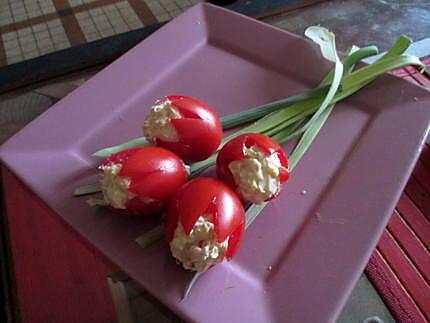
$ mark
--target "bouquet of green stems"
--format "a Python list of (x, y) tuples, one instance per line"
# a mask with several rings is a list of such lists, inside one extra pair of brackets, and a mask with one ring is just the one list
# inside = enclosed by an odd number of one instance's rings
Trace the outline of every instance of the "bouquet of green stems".
[[(411, 44), (411, 40), (405, 36), (401, 36), (383, 56), (371, 64), (356, 68), (357, 64), (364, 59), (378, 54), (378, 49), (374, 46), (359, 48), (353, 45), (348, 49), (343, 60), (339, 58), (336, 47), (334, 34), (326, 29), (318, 26), (311, 26), (305, 31), (305, 35), (319, 45), (323, 57), (334, 64), (333, 68), (324, 78), (316, 88), (296, 95), (272, 102), (221, 118), (223, 130), (244, 126), (242, 128), (225, 137), (215, 154), (204, 160), (191, 164), (190, 169), (191, 177), (196, 177), (216, 162), (217, 154), (224, 145), (232, 139), (242, 134), (249, 133), (258, 133), (267, 135), (280, 144), (284, 143), (294, 138), (299, 139), (289, 158), (289, 172), (293, 170), (310, 146), (337, 103), (355, 93), (372, 82), (378, 76), (395, 69), (410, 65), (414, 65), (425, 69), (419, 58), (403, 54)], [(135, 147), (143, 146), (151, 144), (143, 137), (126, 142), (120, 145), (103, 149), (93, 154), (98, 157), (108, 157), (125, 149)], [(138, 238), (137, 242), (144, 248), (161, 238), (163, 233), (163, 226), (159, 225)], [(247, 208), (245, 228), (251, 224), (269, 202), (265, 202), (258, 204), (252, 204)], [(95, 184), (76, 189), (75, 195), (84, 195), (100, 191), (99, 185)], [(186, 289), (185, 296), (189, 293), (193, 285), (201, 274), (197, 272)]]

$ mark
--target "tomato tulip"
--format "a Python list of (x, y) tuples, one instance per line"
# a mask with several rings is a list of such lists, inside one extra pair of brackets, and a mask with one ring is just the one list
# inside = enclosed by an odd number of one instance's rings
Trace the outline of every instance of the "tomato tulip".
[(195, 162), (205, 159), (211, 155), (217, 150), (222, 138), (222, 127), (220, 119), (214, 110), (206, 104), (194, 98), (186, 96), (168, 96), (162, 100), (156, 102), (143, 124), (143, 131), (145, 136), (148, 140), (156, 145), (174, 152), (187, 162)]
[(281, 189), (281, 184), (285, 182), (289, 176), (288, 160), (282, 148), (272, 139), (266, 135), (253, 133), (248, 133), (239, 136), (226, 143), (219, 153), (217, 158), (216, 167), (218, 177), (235, 189), (242, 198), (253, 203), (261, 203), (277, 197)]
[(236, 193), (223, 183), (217, 180), (209, 178), (198, 178), (188, 182), (179, 189), (170, 202), (165, 223), (165, 233), (173, 256), (187, 269), (201, 272), (226, 259), (230, 261), (237, 251), (244, 232), (245, 214), (242, 204)]
[(116, 209), (120, 209), (132, 214), (148, 214), (160, 212), (165, 208), (172, 195), (186, 182), (188, 176), (188, 172), (185, 165), (181, 159), (173, 153), (162, 148), (149, 146), (127, 149), (115, 154), (104, 161), (98, 168), (103, 172), (103, 177), (101, 183), (105, 203), (109, 206)]

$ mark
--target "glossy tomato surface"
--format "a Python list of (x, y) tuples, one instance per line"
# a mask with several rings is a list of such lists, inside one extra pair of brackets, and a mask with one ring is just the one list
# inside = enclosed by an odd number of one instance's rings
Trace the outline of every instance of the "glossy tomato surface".
[(245, 220), (245, 212), (240, 200), (236, 193), (226, 185), (220, 181), (209, 178), (198, 178), (192, 180), (185, 184), (179, 189), (170, 202), (165, 223), (165, 227), (166, 237), (169, 242), (173, 239), (175, 229), (180, 222), (186, 234), (189, 234), (197, 220), (201, 215), (214, 224), (217, 242), (222, 242), (229, 238), (228, 247), (226, 257), (230, 260), (236, 252), (240, 244), (244, 232)]
[(158, 213), (164, 210), (173, 194), (187, 181), (188, 173), (182, 160), (175, 154), (165, 149), (158, 147), (149, 146), (128, 149), (113, 155), (107, 159), (102, 165), (119, 164), (123, 165), (117, 176), (130, 179), (129, 191), (136, 195), (133, 199), (129, 200), (126, 205), (127, 211), (134, 214), (145, 214)]
[(167, 142), (157, 138), (155, 141), (156, 145), (167, 149), (175, 153), (187, 162), (194, 162), (206, 159), (215, 152), (222, 140), (222, 127), (221, 122), (216, 112), (208, 105), (194, 98), (187, 96), (169, 96), (165, 98), (170, 101), (173, 107), (181, 113), (182, 118), (170, 120), (171, 125), (175, 128), (179, 137), (179, 142)]
[[(218, 155), (216, 165), (217, 176), (231, 187), (235, 189), (237, 188), (234, 178), (229, 168), (229, 164), (234, 161), (247, 159), (247, 157), (244, 152), (244, 147), (249, 148), (256, 146), (268, 156), (276, 154), (282, 165), (285, 169), (280, 169), (280, 173), (279, 177), (280, 183), (284, 183), (289, 178), (288, 163), (287, 157), (281, 146), (271, 138), (263, 134), (251, 133), (245, 133), (231, 140), (223, 146)], [(279, 190), (275, 195), (268, 199), (269, 200), (277, 196), (279, 194)]]

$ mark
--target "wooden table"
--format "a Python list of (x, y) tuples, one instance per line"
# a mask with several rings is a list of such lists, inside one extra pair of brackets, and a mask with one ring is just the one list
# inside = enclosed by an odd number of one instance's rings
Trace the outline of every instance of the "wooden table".
[[(3, 176), (7, 208), (20, 216), (2, 216), (3, 241), (1, 258), (10, 260), (1, 262), (3, 279), (7, 284), (6, 300), (9, 317), (16, 319), (20, 317), (26, 322), (112, 322), (116, 320), (115, 303), (123, 322), (131, 322), (129, 307), (131, 303), (137, 316), (152, 321), (156, 317), (170, 322), (176, 320), (164, 309), (160, 309), (148, 295), (126, 277), (113, 273), (119, 270), (82, 241), (62, 223), (55, 219), (43, 202), (37, 199), (28, 205), (26, 197), (33, 195), (15, 176), (4, 169)], [(340, 48), (344, 49), (351, 44), (363, 45), (377, 43), (385, 50), (396, 36), (404, 32), (418, 40), (430, 36), (429, 13), (424, 18), (420, 13), (427, 1), (413, 1), (406, 4), (402, 1), (379, 2), (354, 0), (348, 1), (337, 0), (326, 2), (264, 18), (266, 22), (300, 34), (307, 25), (321, 24), (335, 31), (339, 36), (338, 43)], [(103, 63), (15, 90), (0, 96), (0, 144), (6, 140), (24, 126), (59, 100), (82, 84), (107, 64)], [(393, 319), (367, 280), (364, 275), (339, 321), (346, 322), (360, 315), (372, 315), (364, 312), (372, 304), (373, 310), (387, 322)], [(429, 170), (423, 165), (429, 165), (430, 148), (427, 147), (408, 186), (402, 206), (411, 208), (411, 193), (419, 196), (420, 209), (424, 208), (429, 217), (429, 188), (426, 184), (423, 191), (418, 190), (423, 186), (414, 184), (418, 178), (427, 178), (430, 184)], [(37, 212), (38, 219), (30, 217), (23, 219), (22, 214)], [(12, 187), (23, 195), (8, 196), (8, 191)], [(121, 296), (125, 292), (132, 301), (127, 303)], [(45, 296), (41, 300), (38, 296), (42, 288)], [(405, 5), (409, 10), (401, 15)], [(428, 222), (421, 224), (427, 229)]]

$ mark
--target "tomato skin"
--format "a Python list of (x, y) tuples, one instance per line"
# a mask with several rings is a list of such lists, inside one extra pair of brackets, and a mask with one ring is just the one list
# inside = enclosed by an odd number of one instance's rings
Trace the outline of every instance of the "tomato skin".
[(221, 243), (230, 237), (227, 250), (226, 258), (230, 260), (237, 251), (241, 241), (245, 227), (245, 212), (240, 200), (236, 193), (232, 191), (229, 187), (220, 181), (209, 178), (196, 178), (183, 185), (176, 193), (170, 202), (169, 207), (165, 221), (165, 232), (168, 243), (173, 239), (175, 230), (179, 222), (183, 226), (185, 234), (189, 234), (200, 216), (204, 214), (211, 214), (207, 219), (214, 224), (217, 241)]
[[(263, 134), (251, 133), (245, 133), (247, 134), (242, 134), (226, 143), (220, 151), (217, 158), (216, 165), (217, 176), (235, 190), (237, 189), (237, 185), (229, 168), (229, 164), (234, 161), (247, 159), (247, 157), (244, 153), (244, 147), (251, 148), (252, 146), (256, 146), (268, 156), (276, 153), (282, 165), (286, 170), (280, 169), (279, 179), (281, 184), (285, 182), (289, 177), (289, 170), (287, 157), (281, 146), (271, 138)], [(280, 191), (279, 189), (278, 192), (265, 201), (269, 201), (279, 195)]]
[(135, 214), (150, 214), (159, 213), (166, 208), (170, 199), (175, 192), (180, 187), (186, 182), (188, 175), (185, 165), (181, 159), (173, 153), (165, 149), (159, 147), (147, 146), (127, 149), (111, 156), (101, 165), (106, 166), (113, 164), (121, 164), (122, 166), (117, 176), (128, 178), (132, 181), (128, 190), (136, 195), (136, 196), (126, 202), (126, 213)]
[(169, 122), (176, 130), (179, 136), (179, 142), (167, 142), (157, 138), (155, 140), (156, 145), (174, 152), (187, 162), (194, 162), (206, 159), (215, 152), (222, 140), (222, 127), (220, 119), (215, 111), (208, 105), (192, 97), (172, 95), (165, 98), (169, 100), (174, 108), (180, 112), (183, 118), (177, 119), (173, 119)]

